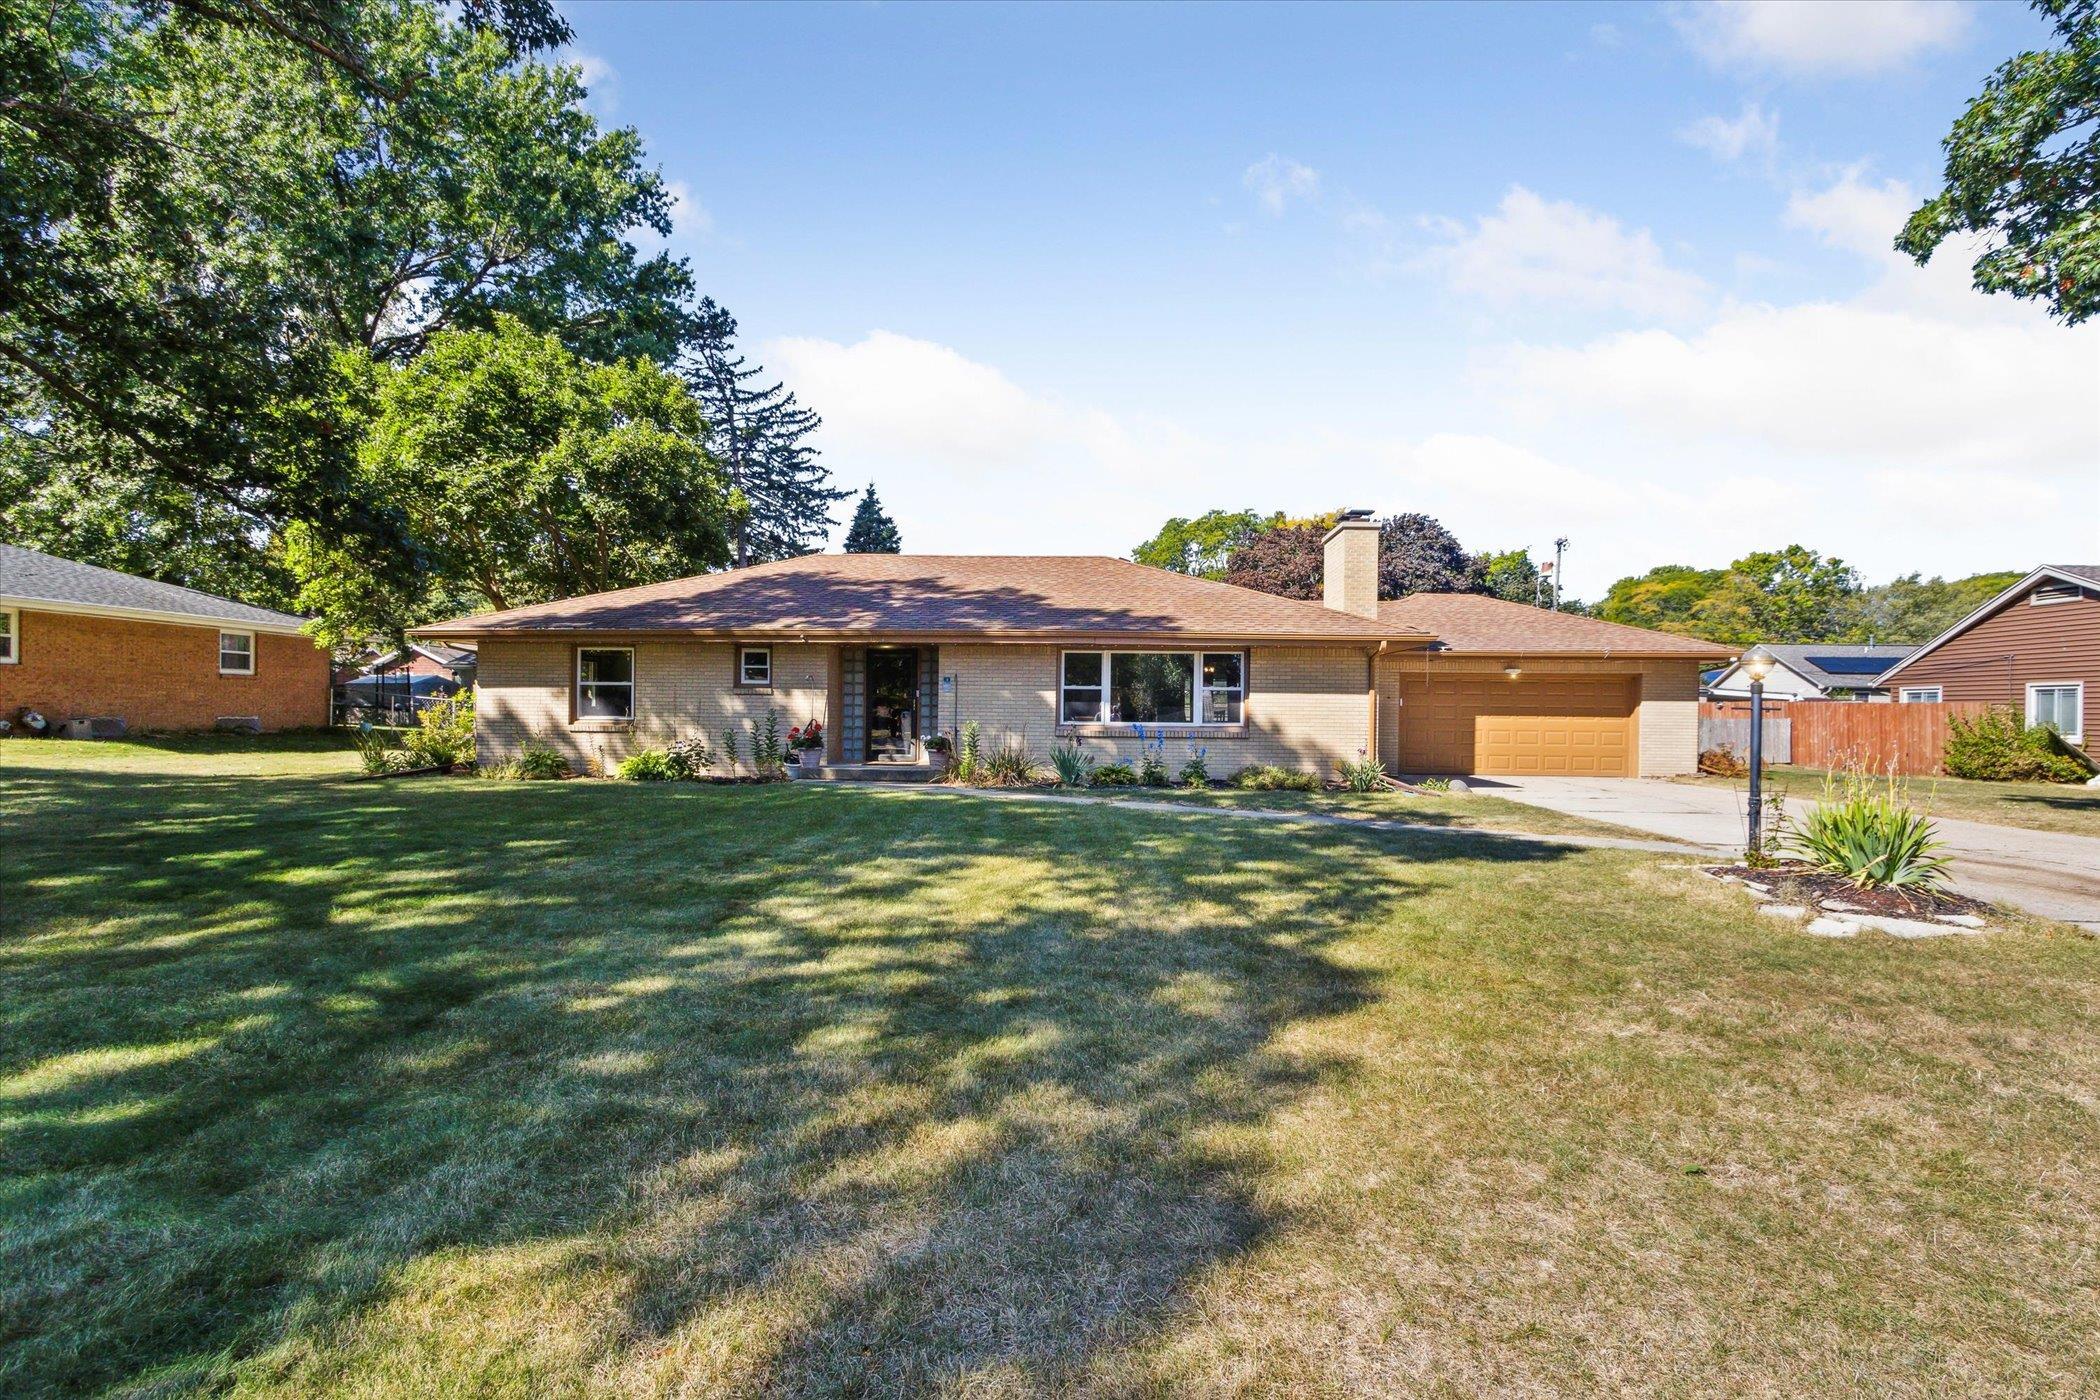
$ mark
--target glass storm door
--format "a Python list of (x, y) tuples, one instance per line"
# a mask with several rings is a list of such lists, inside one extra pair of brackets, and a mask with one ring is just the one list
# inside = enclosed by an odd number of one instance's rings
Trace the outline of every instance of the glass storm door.
[(867, 692), (867, 751), (870, 761), (911, 761), (917, 757), (918, 655), (914, 648), (869, 648), (866, 654)]

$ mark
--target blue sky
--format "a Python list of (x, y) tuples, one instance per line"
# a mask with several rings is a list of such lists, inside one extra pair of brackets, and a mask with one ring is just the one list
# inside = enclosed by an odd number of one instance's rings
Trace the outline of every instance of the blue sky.
[(2100, 559), (2100, 339), (1969, 289), (1958, 249), (1920, 271), (1886, 249), (1938, 170), (1938, 141), (1991, 66), (2047, 34), (2025, 7), (1965, 3), (1254, 7), (588, 4), (567, 6), (596, 111), (639, 130), (681, 198), (673, 243), (764, 359), (827, 419), (820, 443), (843, 484), (875, 480), (914, 552), (1126, 552), (1168, 515), (1243, 505), (1305, 514), (1346, 504), (1436, 513), (1472, 548), (1549, 548), (1566, 534), (1570, 590), (1593, 597), (1612, 579), (1665, 561), (1716, 565), (1746, 550), (1798, 541), (1854, 561), (1870, 578)]

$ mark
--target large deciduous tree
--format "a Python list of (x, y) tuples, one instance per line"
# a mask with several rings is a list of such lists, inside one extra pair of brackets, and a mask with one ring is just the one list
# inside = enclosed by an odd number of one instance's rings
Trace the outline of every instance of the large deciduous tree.
[[(601, 131), (582, 108), (578, 75), (525, 57), (568, 32), (545, 0), (472, 0), (444, 11), (418, 0), (0, 0), (0, 429), (10, 436), (11, 531), (78, 515), (61, 496), (96, 478), (132, 482), (126, 517), (96, 525), (115, 540), (149, 537), (207, 518), (213, 538), (265, 557), (271, 533), (294, 519), (381, 562), (402, 558), (399, 519), (363, 493), (340, 351), (398, 363), (450, 326), (485, 326), (506, 311), (603, 360), (634, 352), (668, 357), (685, 332), (686, 269), (666, 256), (640, 257), (626, 238), (635, 229), (669, 230), (667, 197), (632, 131)], [(165, 577), (196, 550), (174, 550), (153, 573)]]
[(830, 506), (852, 493), (834, 487), (809, 440), (822, 422), (816, 413), (798, 404), (793, 393), (777, 380), (767, 385), (762, 367), (751, 364), (736, 349), (737, 322), (710, 298), (701, 301), (689, 324), (679, 368), (704, 408), (711, 430), (710, 445), (748, 506), (732, 544), (736, 566), (803, 555), (821, 548), (833, 525)]
[(1541, 594), (1540, 575), (1537, 566), (1531, 561), (1527, 549), (1482, 555), (1480, 561), (1481, 591), (1504, 600), (1532, 604), (1539, 603)]
[(1604, 620), (1686, 636), (1702, 636), (1696, 616), (1697, 607), (1719, 588), (1727, 571), (1672, 564), (1657, 566), (1641, 575), (1618, 579), (1594, 608), (1594, 614)]
[(1977, 289), (2043, 300), (2055, 316), (2075, 325), (2100, 310), (2100, 4), (2093, 0), (2035, 0), (2035, 8), (2050, 16), (2061, 46), (2019, 54), (1997, 68), (1945, 138), (1944, 188), (1911, 215), (1895, 244), (1898, 249), (1924, 264), (1950, 236), (1969, 233), (1983, 240), (1971, 266)]
[(1204, 578), (1224, 578), (1234, 552), (1259, 535), (1284, 523), (1281, 513), (1265, 514), (1250, 510), (1231, 511), (1216, 509), (1194, 518), (1171, 517), (1154, 536), (1137, 547), (1130, 557), (1138, 563)]
[(1848, 622), (1843, 634), (1846, 641), (1924, 644), (1948, 630), (2024, 576), (2021, 571), (1997, 571), (1951, 580), (1935, 577), (1926, 579), (1916, 572), (1864, 589), (1847, 608)]
[[(1483, 592), (1482, 561), (1466, 553), (1452, 534), (1431, 516), (1405, 513), (1379, 521), (1379, 597), (1392, 600), (1416, 592)], [(1232, 552), (1222, 581), (1294, 598), (1318, 601), (1323, 593), (1324, 539), (1334, 517), (1322, 517), (1308, 522), (1286, 521), (1257, 533)]]
[(403, 624), (461, 597), (500, 609), (698, 572), (725, 563), (742, 504), (709, 452), (700, 408), (678, 377), (642, 359), (595, 365), (579, 358), (557, 338), (503, 315), (490, 330), (441, 331), (407, 367), (369, 369), (370, 426), (359, 455), (360, 488), (404, 520), (414, 567), (405, 585), (307, 527), (295, 525), (289, 535), (291, 563), (302, 582), (301, 604), (320, 614), (328, 641), (398, 633)]

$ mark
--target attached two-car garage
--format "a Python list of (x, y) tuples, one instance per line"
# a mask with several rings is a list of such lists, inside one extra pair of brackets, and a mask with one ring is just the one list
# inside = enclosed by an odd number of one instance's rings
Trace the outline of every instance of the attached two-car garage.
[(1405, 668), (1391, 680), (1393, 765), (1401, 772), (1532, 776), (1633, 777), (1638, 772), (1637, 717), (1640, 687), (1638, 676), (1593, 675), (1553, 677), (1447, 674)]
[(1388, 651), (1376, 664), (1378, 756), (1395, 773), (1633, 778), (1688, 773), (1696, 767), (1699, 679), (1701, 665), (1727, 658), (1730, 650), (1708, 643), (1477, 595), (1417, 594), (1379, 604), (1379, 620), (1417, 629), (1438, 639), (1425, 649)]

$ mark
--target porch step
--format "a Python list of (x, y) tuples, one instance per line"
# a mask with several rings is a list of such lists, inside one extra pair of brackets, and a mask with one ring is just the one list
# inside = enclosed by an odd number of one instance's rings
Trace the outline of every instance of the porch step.
[(814, 780), (895, 783), (929, 783), (939, 776), (941, 769), (933, 765), (889, 763), (821, 764)]

